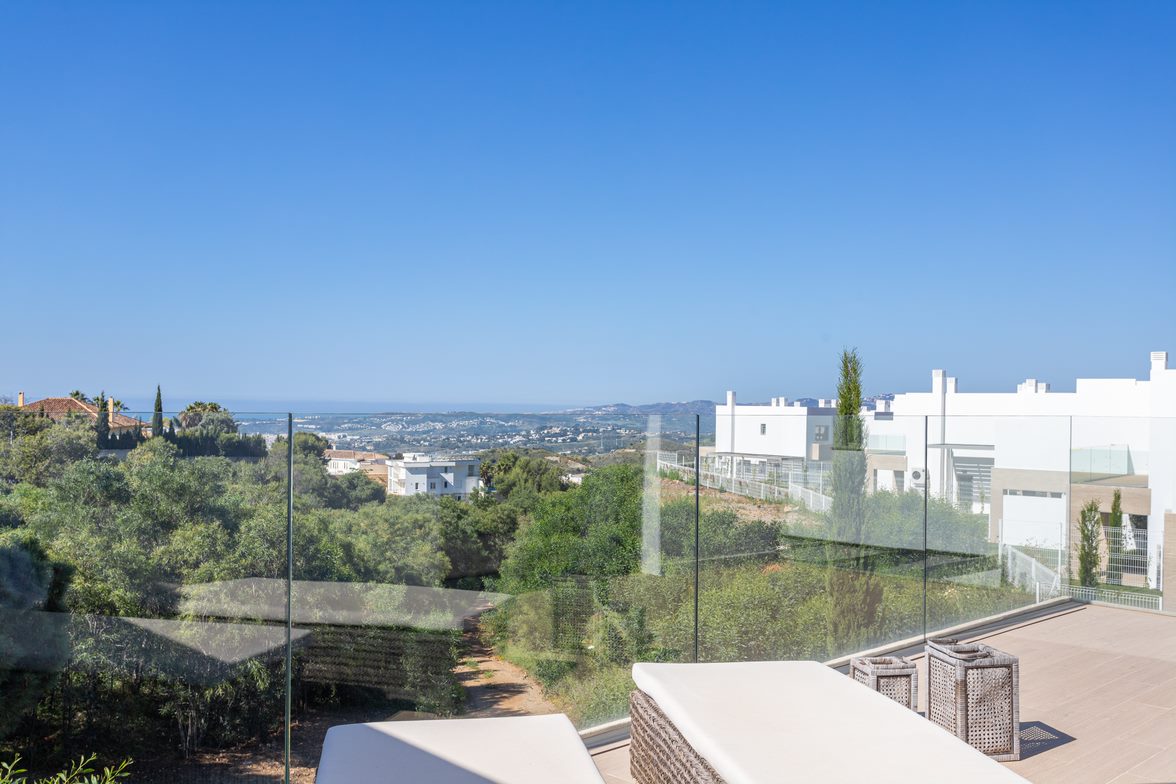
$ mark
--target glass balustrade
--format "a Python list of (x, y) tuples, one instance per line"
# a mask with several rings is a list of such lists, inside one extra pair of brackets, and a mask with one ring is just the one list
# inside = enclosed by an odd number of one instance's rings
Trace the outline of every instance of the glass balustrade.
[(905, 645), (1051, 603), (1080, 601), (1162, 611), (1165, 555), (1175, 527), (1165, 505), (1176, 482), (1174, 422), (1132, 418), (908, 416), (765, 406), (746, 412), (606, 412), (377, 414), (196, 412), (122, 412), (103, 429), (90, 417), (0, 408), (0, 758), (17, 753), (37, 772), (94, 752), (105, 765), (132, 758), (135, 781), (312, 781), (326, 728), (354, 722), (564, 713), (591, 739), (624, 731), (632, 663), (812, 659), (837, 664), (853, 653)]

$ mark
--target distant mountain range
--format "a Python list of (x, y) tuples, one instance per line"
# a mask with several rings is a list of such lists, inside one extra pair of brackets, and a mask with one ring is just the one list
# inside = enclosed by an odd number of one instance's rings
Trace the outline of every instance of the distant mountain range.
[[(663, 415), (701, 415), (713, 417), (715, 413), (715, 407), (721, 404), (708, 400), (695, 400), (682, 402), (666, 402), (637, 405), (617, 403), (569, 409), (557, 413), (579, 414), (636, 416)], [(878, 400), (894, 400), (893, 392), (863, 397), (864, 406), (873, 409)], [(820, 399), (805, 397), (789, 401), (790, 404), (798, 404), (802, 406), (817, 407), (820, 403)], [(769, 401), (744, 403), (744, 405), (770, 405)]]
[(617, 403), (571, 409), (562, 413), (597, 415), (641, 416), (658, 415), (705, 415), (714, 417), (716, 402), (707, 400), (695, 400), (682, 402), (666, 402), (637, 405), (622, 403)]

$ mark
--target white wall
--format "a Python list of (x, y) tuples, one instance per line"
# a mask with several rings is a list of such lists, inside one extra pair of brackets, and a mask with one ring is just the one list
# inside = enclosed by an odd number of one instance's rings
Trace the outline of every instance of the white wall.
[(822, 425), (830, 429), (829, 439), (824, 443), (831, 443), (831, 428), (832, 418), (826, 410), (796, 406), (782, 405), (783, 399), (772, 405), (736, 405), (734, 393), (728, 392), (728, 404), (716, 406), (716, 452), (799, 458), (808, 458), (808, 447), (813, 441), (816, 428)]
[(1001, 521), (1001, 538), (1005, 544), (1060, 549), (1065, 546), (1067, 526), (1067, 498), (1059, 498), (1032, 496), (1006, 495), (1003, 499), (1003, 517)]

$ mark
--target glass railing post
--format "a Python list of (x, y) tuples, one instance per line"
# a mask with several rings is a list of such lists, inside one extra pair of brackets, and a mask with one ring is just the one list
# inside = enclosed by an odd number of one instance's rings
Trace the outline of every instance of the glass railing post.
[[(925, 482), (923, 489), (923, 578), (922, 589), (923, 611), (923, 638), (927, 640), (929, 629), (928, 604), (929, 554), (929, 518), (928, 495), (930, 482)], [(929, 417), (924, 416), (924, 472), (929, 464), (928, 460), (929, 454)]]
[(284, 784), (290, 784), (291, 727), (292, 683), (292, 605), (293, 559), (294, 456), (293, 414), (287, 413), (287, 467), (286, 542), (286, 574), (285, 597), (286, 601), (284, 715), (283, 721), (284, 741), (283, 763), (284, 767)]
[(695, 414), (695, 451), (694, 514), (694, 585), (693, 608), (693, 657), (695, 662), (699, 662), (699, 610), (700, 546), (700, 480), (701, 470), (700, 447), (700, 416)]

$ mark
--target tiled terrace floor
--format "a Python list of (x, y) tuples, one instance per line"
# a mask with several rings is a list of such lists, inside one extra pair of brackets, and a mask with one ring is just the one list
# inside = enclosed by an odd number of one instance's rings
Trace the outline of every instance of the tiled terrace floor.
[[(1039, 620), (972, 637), (1021, 658), (1020, 705), (1023, 739), (1023, 760), (1007, 765), (1032, 782), (1139, 784), (1176, 781), (1176, 617), (1093, 605), (1073, 608)], [(593, 754), (598, 767), (608, 784), (630, 784), (627, 743)], [(925, 686), (925, 671), (919, 683)], [(1029, 742), (1030, 737), (1047, 739)]]

